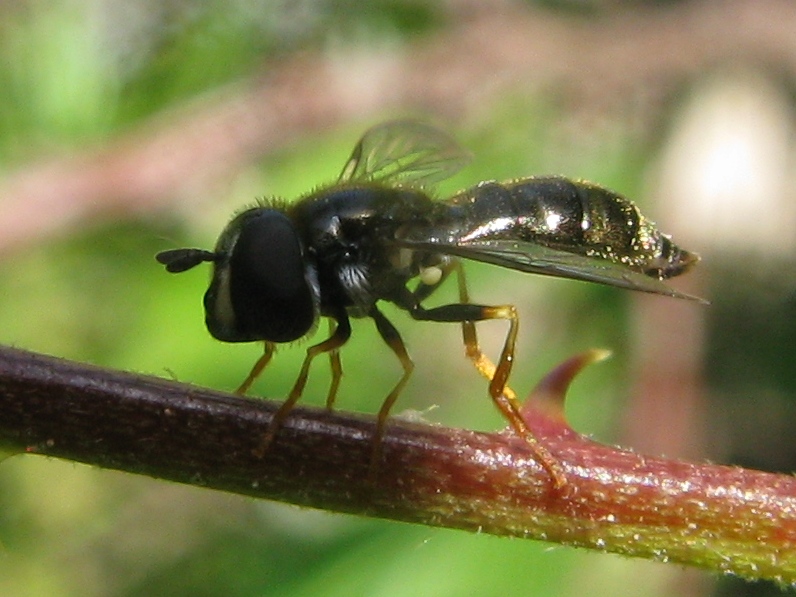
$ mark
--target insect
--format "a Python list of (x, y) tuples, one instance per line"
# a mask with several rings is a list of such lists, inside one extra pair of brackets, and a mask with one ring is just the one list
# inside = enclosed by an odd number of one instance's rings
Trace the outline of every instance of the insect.
[[(600, 186), (559, 177), (533, 177), (504, 182), (483, 182), (442, 201), (431, 198), (430, 186), (454, 173), (470, 158), (449, 135), (432, 126), (412, 121), (392, 121), (368, 129), (354, 149), (337, 182), (314, 191), (290, 204), (273, 198), (238, 213), (223, 231), (213, 251), (189, 248), (162, 251), (155, 258), (175, 274), (209, 261), (213, 264), (213, 277), (204, 298), (207, 327), (214, 338), (228, 342), (263, 341), (265, 351), (237, 391), (243, 395), (269, 362), (277, 344), (294, 341), (313, 333), (321, 317), (329, 318), (329, 337), (309, 347), (293, 389), (272, 420), (262, 443), (262, 454), (301, 395), (313, 360), (324, 353), (330, 357), (332, 378), (325, 405), (332, 409), (342, 373), (339, 351), (351, 335), (350, 318), (369, 318), (402, 365), (403, 373), (379, 409), (373, 458), (376, 462), (389, 413), (415, 367), (395, 326), (380, 312), (379, 301), (391, 302), (419, 321), (461, 323), (466, 356), (489, 382), (489, 395), (518, 435), (527, 441), (558, 487), (566, 482), (561, 466), (529, 430), (520, 413), (519, 400), (507, 384), (512, 367), (519, 322), (514, 305), (483, 305), (471, 303), (460, 259), (484, 262), (520, 271), (593, 282), (672, 297), (694, 299), (665, 285), (662, 280), (682, 273), (698, 262), (698, 256), (679, 248), (624, 197)], [(506, 320), (510, 326), (496, 366), (480, 349), (474, 322), (496, 319)], [(459, 302), (426, 309), (422, 304), (453, 272), (458, 280)]]

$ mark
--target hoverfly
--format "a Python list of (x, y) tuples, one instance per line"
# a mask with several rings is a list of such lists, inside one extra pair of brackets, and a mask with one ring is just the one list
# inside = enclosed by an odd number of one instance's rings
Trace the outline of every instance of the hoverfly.
[[(378, 413), (373, 463), (378, 460), (381, 442), (390, 410), (415, 368), (396, 327), (379, 311), (379, 301), (392, 302), (416, 320), (461, 323), (466, 355), (489, 382), (489, 395), (516, 432), (530, 444), (538, 460), (551, 474), (557, 486), (565, 484), (564, 474), (553, 456), (536, 441), (521, 416), (519, 402), (507, 383), (514, 358), (519, 319), (513, 305), (486, 306), (470, 302), (460, 258), (484, 262), (520, 271), (593, 282), (672, 297), (694, 299), (665, 285), (661, 280), (683, 273), (698, 261), (698, 256), (679, 248), (624, 197), (600, 186), (559, 177), (533, 177), (504, 182), (482, 182), (445, 200), (432, 200), (428, 187), (458, 171), (470, 158), (451, 137), (434, 127), (411, 121), (392, 121), (368, 130), (354, 149), (337, 182), (314, 191), (292, 203), (269, 199), (236, 215), (221, 234), (213, 251), (186, 248), (163, 251), (155, 257), (172, 273), (183, 272), (205, 261), (213, 263), (213, 277), (204, 298), (207, 327), (214, 338), (228, 342), (264, 342), (264, 353), (236, 392), (244, 394), (269, 362), (277, 344), (297, 340), (313, 332), (320, 317), (330, 318), (330, 337), (309, 347), (293, 388), (271, 422), (262, 444), (263, 453), (304, 389), (312, 361), (322, 353), (330, 357), (332, 377), (326, 405), (333, 408), (342, 372), (339, 350), (351, 336), (350, 318), (372, 318), (380, 335), (399, 360), (404, 373), (387, 396)], [(479, 349), (474, 322), (493, 319), (507, 320), (510, 326), (497, 366)], [(454, 272), (458, 278), (459, 302), (431, 308), (422, 304)]]

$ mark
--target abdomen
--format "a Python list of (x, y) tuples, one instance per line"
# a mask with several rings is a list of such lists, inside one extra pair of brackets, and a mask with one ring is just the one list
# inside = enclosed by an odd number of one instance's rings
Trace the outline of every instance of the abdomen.
[(621, 264), (631, 269), (659, 278), (669, 277), (682, 271), (687, 255), (677, 247), (648, 220), (631, 201), (612, 191), (590, 183), (573, 181), (560, 177), (536, 177), (501, 183), (487, 182), (463, 191), (446, 202), (450, 209), (446, 224), (451, 240), (462, 244), (469, 241), (516, 240), (531, 242), (555, 249)]

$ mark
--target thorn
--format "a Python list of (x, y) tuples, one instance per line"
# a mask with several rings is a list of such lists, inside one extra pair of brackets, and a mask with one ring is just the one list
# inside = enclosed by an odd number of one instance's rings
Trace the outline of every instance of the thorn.
[(574, 432), (566, 421), (564, 406), (567, 392), (574, 379), (585, 367), (606, 359), (611, 356), (611, 351), (604, 349), (591, 349), (568, 359), (546, 374), (529, 395), (523, 404), (521, 410), (521, 414), (531, 428), (537, 429), (541, 426), (548, 431), (542, 435), (549, 434), (554, 426), (560, 435)]

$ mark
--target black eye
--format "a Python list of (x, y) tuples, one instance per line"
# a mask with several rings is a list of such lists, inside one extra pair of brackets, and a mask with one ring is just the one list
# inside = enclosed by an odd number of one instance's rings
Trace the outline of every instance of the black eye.
[(293, 341), (303, 336), (312, 328), (316, 318), (313, 289), (307, 278), (302, 248), (299, 237), (290, 220), (282, 213), (273, 209), (262, 209), (243, 221), (229, 261), (230, 298), (238, 330), (243, 334), (253, 338), (279, 342)]

